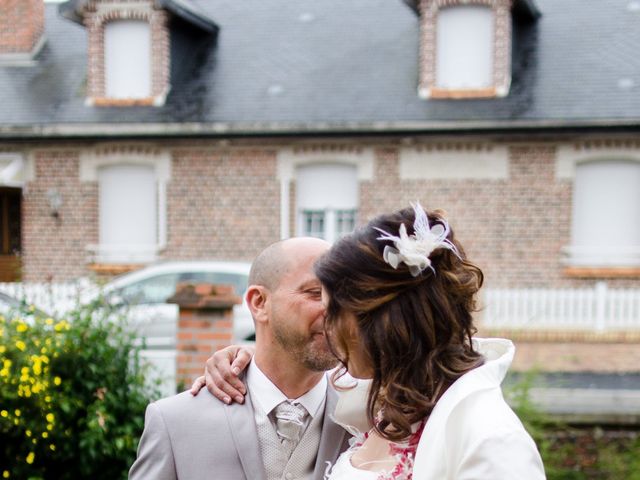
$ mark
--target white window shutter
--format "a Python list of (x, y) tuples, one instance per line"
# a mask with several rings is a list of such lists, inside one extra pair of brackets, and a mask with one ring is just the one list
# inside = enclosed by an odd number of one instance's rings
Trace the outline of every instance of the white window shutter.
[(596, 266), (625, 266), (629, 265), (640, 266), (640, 162), (628, 161), (596, 161), (577, 164), (573, 198), (572, 242), (570, 260), (573, 265)]
[(149, 23), (142, 21), (120, 20), (107, 23), (104, 29), (104, 60), (106, 97), (111, 98), (146, 98), (151, 96), (151, 33)]
[(491, 7), (476, 5), (459, 5), (440, 9), (437, 14), (436, 61), (436, 87), (447, 89), (476, 89), (493, 87), (493, 71), (495, 15)]
[(107, 262), (136, 262), (152, 260), (158, 244), (157, 221), (157, 184), (154, 168), (148, 165), (118, 164), (99, 168), (99, 228), (101, 260)]

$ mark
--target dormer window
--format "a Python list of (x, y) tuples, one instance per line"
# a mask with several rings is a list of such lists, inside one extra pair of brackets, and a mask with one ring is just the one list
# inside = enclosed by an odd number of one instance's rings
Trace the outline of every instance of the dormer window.
[(540, 15), (531, 0), (419, 0), (413, 6), (421, 17), (420, 28), (420, 75), (418, 91), (421, 98), (449, 99), (502, 97), (508, 94), (511, 78), (512, 17), (517, 22), (529, 22)]
[(104, 53), (105, 97), (115, 99), (137, 99), (148, 98), (152, 96), (151, 55), (151, 33), (149, 23), (142, 21), (121, 20), (107, 23), (104, 28)]
[(162, 106), (171, 88), (171, 53), (173, 49), (192, 50), (202, 37), (214, 38), (219, 28), (188, 0), (75, 0), (68, 0), (59, 6), (61, 15), (86, 27), (88, 36), (87, 106)]

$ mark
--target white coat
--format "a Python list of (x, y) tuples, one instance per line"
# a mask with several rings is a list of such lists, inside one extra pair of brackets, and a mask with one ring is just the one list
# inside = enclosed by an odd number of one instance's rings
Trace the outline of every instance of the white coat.
[[(541, 458), (534, 442), (505, 400), (500, 386), (513, 359), (515, 349), (511, 341), (504, 339), (474, 339), (474, 346), (485, 358), (485, 364), (460, 377), (445, 393), (437, 403), (426, 423), (417, 448), (413, 471), (413, 480), (540, 480), (546, 478)], [(335, 414), (336, 420), (341, 424), (354, 425), (360, 429), (366, 428), (362, 410), (368, 382), (361, 381), (356, 389), (342, 393)]]

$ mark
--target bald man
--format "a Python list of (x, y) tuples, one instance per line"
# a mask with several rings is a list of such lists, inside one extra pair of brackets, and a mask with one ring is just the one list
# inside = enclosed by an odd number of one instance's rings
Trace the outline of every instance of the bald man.
[(337, 395), (327, 381), (325, 371), (335, 366), (336, 360), (330, 351), (324, 334), (320, 284), (313, 272), (313, 264), (330, 246), (322, 240), (311, 238), (295, 238), (274, 243), (261, 252), (252, 265), (246, 299), (256, 326), (255, 355), (246, 373), (247, 395), (244, 403), (227, 405), (217, 400), (204, 388), (195, 398), (188, 391), (150, 404), (146, 410), (145, 427), (138, 449), (138, 456), (129, 473), (129, 479), (174, 479), (265, 480), (322, 479), (328, 462), (332, 463), (347, 446), (348, 434), (330, 418), (337, 401)]

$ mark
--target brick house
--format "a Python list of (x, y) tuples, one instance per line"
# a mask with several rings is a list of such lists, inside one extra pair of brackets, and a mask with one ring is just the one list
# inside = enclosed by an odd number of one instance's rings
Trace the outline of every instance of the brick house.
[[(291, 235), (308, 234), (334, 239), (373, 216), (419, 199), (428, 208), (444, 208), (469, 254), (485, 271), (488, 287), (495, 289), (579, 289), (599, 286), (636, 291), (640, 288), (640, 56), (640, 2), (632, 0), (562, 0), (327, 0), (323, 1), (231, 0), (69, 0), (58, 5), (37, 0), (0, 0), (0, 268), (3, 280), (64, 281), (93, 272), (113, 274), (165, 259), (250, 260), (265, 244)], [(632, 320), (640, 322), (638, 300), (628, 302)]]

